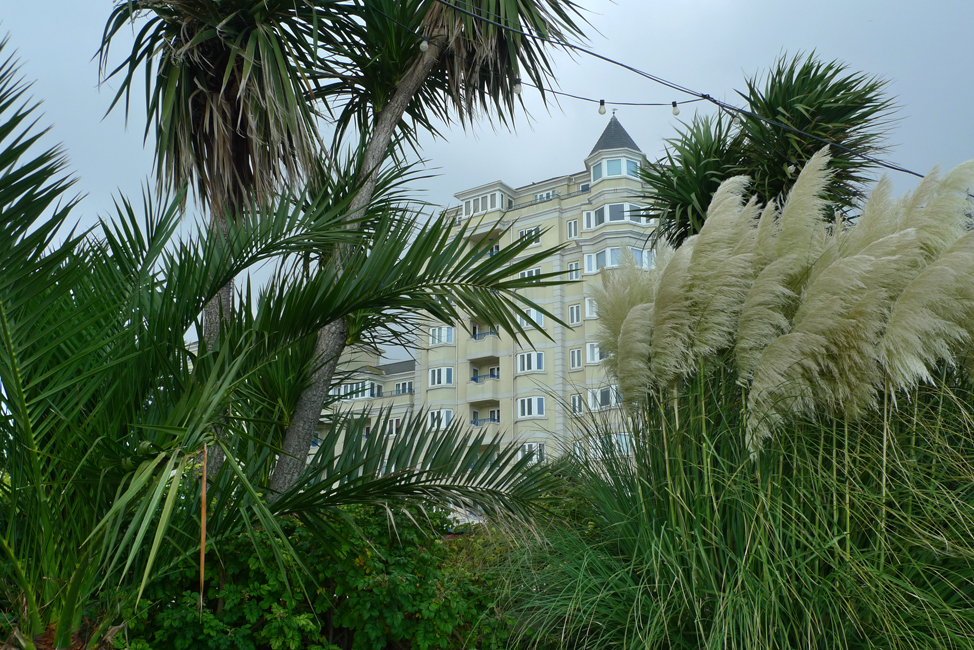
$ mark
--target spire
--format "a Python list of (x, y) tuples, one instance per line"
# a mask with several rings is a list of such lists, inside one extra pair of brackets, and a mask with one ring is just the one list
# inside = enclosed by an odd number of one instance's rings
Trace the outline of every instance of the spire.
[(590, 155), (594, 154), (601, 150), (623, 148), (627, 148), (642, 152), (614, 115), (610, 119), (605, 129), (598, 140)]

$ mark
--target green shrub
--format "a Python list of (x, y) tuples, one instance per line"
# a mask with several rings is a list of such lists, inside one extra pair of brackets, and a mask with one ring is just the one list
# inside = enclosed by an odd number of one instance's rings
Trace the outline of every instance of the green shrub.
[[(510, 626), (495, 606), (490, 566), (503, 552), (484, 530), (451, 535), (446, 515), (415, 510), (397, 517), (394, 528), (381, 508), (356, 506), (345, 509), (349, 534), (337, 554), (321, 552), (305, 526), (289, 520), (283, 526), (304, 567), (288, 564), (288, 576), (279, 572), (271, 537), (258, 530), (255, 534), (259, 551), (245, 534), (207, 555), (203, 608), (199, 608), (199, 570), (196, 557), (185, 560), (177, 571), (146, 588), (146, 599), (126, 633), (115, 636), (115, 647), (136, 650), (232, 649), (237, 650), (315, 650), (407, 648), (506, 648)], [(307, 595), (296, 590), (295, 574), (306, 569)]]

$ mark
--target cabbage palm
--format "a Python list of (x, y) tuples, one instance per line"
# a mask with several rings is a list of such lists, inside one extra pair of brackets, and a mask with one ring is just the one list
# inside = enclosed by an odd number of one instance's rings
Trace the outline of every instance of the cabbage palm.
[[(435, 121), (450, 122), (453, 115), (462, 123), (495, 110), (502, 121), (514, 116), (515, 100), (514, 87), (522, 75), (540, 89), (548, 85), (552, 67), (543, 42), (517, 34), (526, 31), (559, 41), (582, 35), (575, 19), (579, 12), (572, 0), (480, 0), (456, 3), (452, 0), (355, 0), (354, 5), (355, 27), (338, 34), (332, 55), (321, 59), (319, 88), (313, 93), (336, 111), (336, 144), (353, 126), (363, 141), (357, 181), (361, 188), (349, 207), (353, 214), (369, 204), (380, 167), (393, 152), (392, 144), (414, 140), (417, 127), (436, 132)], [(273, 484), (275, 490), (285, 490), (300, 471), (349, 332), (345, 321), (334, 321), (319, 333), (314, 355), (322, 363), (297, 404), (284, 444), (285, 457), (279, 465)]]
[[(260, 526), (279, 537), (282, 563), (291, 552), (276, 523), (277, 516), (298, 516), (329, 542), (338, 504), (354, 502), (390, 503), (416, 497), (524, 511), (545, 487), (545, 472), (526, 468), (510, 450), (458, 430), (426, 431), (419, 414), (393, 441), (381, 433), (338, 449), (342, 419), (327, 430), (312, 464), (270, 505), (264, 499), (290, 409), (311, 370), (307, 346), (324, 323), (359, 313), (399, 314), (427, 310), (450, 319), (460, 308), (497, 320), (517, 333), (514, 316), (521, 306), (537, 307), (516, 294), (527, 282), (509, 275), (538, 262), (539, 254), (523, 256), (527, 241), (489, 258), (486, 247), (468, 251), (450, 239), (452, 223), (440, 218), (418, 233), (417, 216), (395, 209), (385, 186), (370, 206), (369, 220), (348, 224), (348, 192), (335, 196), (284, 195), (272, 202), (251, 203), (222, 235), (206, 231), (181, 242), (175, 238), (182, 197), (157, 201), (146, 195), (141, 208), (119, 199), (114, 219), (80, 234), (71, 229), (72, 200), (61, 200), (69, 186), (60, 150), (32, 153), (38, 135), (31, 132), (33, 106), (18, 106), (27, 88), (16, 80), (12, 61), (0, 63), (0, 450), (0, 538), (3, 626), (27, 649), (39, 634), (62, 648), (85, 626), (82, 611), (105, 611), (104, 626), (118, 619), (119, 605), (135, 603), (144, 584), (181, 557), (198, 552), (201, 541), (202, 485), (209, 484), (214, 505), (204, 544), (218, 550), (222, 539)], [(188, 345), (187, 333), (202, 334), (201, 309), (232, 277), (263, 261), (284, 258), (284, 268), (253, 302), (256, 310), (229, 314), (218, 347)], [(341, 270), (331, 265), (309, 279), (288, 265), (308, 252), (339, 246), (353, 252)], [(222, 449), (227, 459), (218, 473), (201, 482), (197, 462), (206, 449)]]
[[(146, 140), (154, 132), (158, 188), (175, 190), (189, 183), (200, 201), (209, 208), (212, 230), (225, 233), (227, 216), (234, 220), (251, 200), (264, 201), (286, 180), (297, 181), (312, 167), (318, 143), (314, 112), (307, 96), (311, 89), (309, 73), (318, 56), (317, 46), (334, 30), (347, 28), (348, 13), (334, 10), (335, 3), (292, 2), (288, 0), (233, 0), (225, 3), (214, 0), (119, 0), (106, 25), (99, 57), (104, 78), (121, 80), (109, 111), (124, 99), (126, 111), (139, 67), (144, 68), (147, 90)], [(114, 69), (108, 68), (110, 47), (120, 30), (145, 14), (149, 17), (139, 28), (130, 54)], [(231, 308), (232, 284), (228, 284), (217, 299), (207, 307), (207, 338), (211, 343), (217, 338), (221, 312)]]
[(738, 92), (746, 103), (745, 111), (737, 115), (740, 125), (735, 128), (726, 116), (696, 119), (668, 143), (664, 159), (643, 168), (642, 179), (649, 186), (645, 198), (650, 215), (660, 219), (656, 237), (676, 245), (699, 231), (714, 192), (722, 181), (736, 175), (746, 175), (752, 179), (751, 190), (762, 204), (782, 201), (796, 181), (798, 171), (827, 141), (839, 145), (830, 148), (832, 176), (827, 195), (831, 209), (841, 215), (857, 208), (863, 200), (865, 186), (877, 165), (869, 159), (881, 153), (893, 101), (884, 95), (885, 81), (859, 73), (850, 73), (845, 65), (835, 61), (824, 63), (811, 54), (779, 59), (763, 81), (756, 76), (746, 80), (747, 92)]

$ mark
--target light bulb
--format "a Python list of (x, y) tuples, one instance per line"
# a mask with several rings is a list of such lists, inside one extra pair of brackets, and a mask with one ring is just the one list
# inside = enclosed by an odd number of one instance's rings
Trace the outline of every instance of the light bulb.
[(522, 86), (520, 78), (516, 78), (512, 90), (515, 95), (520, 95), (522, 91)]
[(427, 52), (429, 48), (429, 45), (427, 40), (426, 39), (422, 39), (420, 43), (419, 48), (422, 52)]
[(598, 113), (601, 115), (605, 115), (606, 113), (605, 101), (600, 99)]
[(672, 101), (672, 113), (675, 117), (680, 115), (680, 110), (676, 101)]

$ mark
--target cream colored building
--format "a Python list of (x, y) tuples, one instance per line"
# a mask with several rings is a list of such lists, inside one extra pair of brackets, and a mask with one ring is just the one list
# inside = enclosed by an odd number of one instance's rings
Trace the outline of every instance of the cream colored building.
[[(500, 180), (456, 193), (460, 205), (451, 211), (458, 224), (469, 224), (465, 236), (472, 242), (494, 237), (510, 226), (497, 245), (508, 244), (532, 229), (539, 234), (536, 246), (545, 248), (568, 244), (527, 274), (567, 271), (573, 283), (527, 290), (527, 296), (571, 326), (566, 328), (532, 313), (537, 322), (523, 322), (534, 335), (519, 345), (487, 324), (470, 318), (459, 327), (433, 322), (419, 334), (422, 350), (414, 364), (409, 393), (395, 394), (397, 385), (402, 388), (411, 362), (373, 366), (363, 364), (352, 389), (340, 388), (366, 405), (387, 404), (404, 412), (415, 404), (429, 410), (431, 422), (462, 418), (473, 427), (503, 434), (505, 441), (516, 441), (543, 457), (552, 457), (574, 442), (571, 423), (572, 414), (618, 408), (619, 392), (606, 381), (596, 340), (598, 326), (595, 305), (585, 288), (600, 281), (599, 269), (617, 265), (624, 251), (629, 250), (647, 267), (653, 263), (648, 241), (655, 225), (639, 215), (638, 197), (643, 188), (636, 174), (645, 157), (614, 115), (579, 171), (514, 189)], [(552, 340), (536, 332), (542, 328)], [(381, 398), (374, 390), (381, 385)]]

